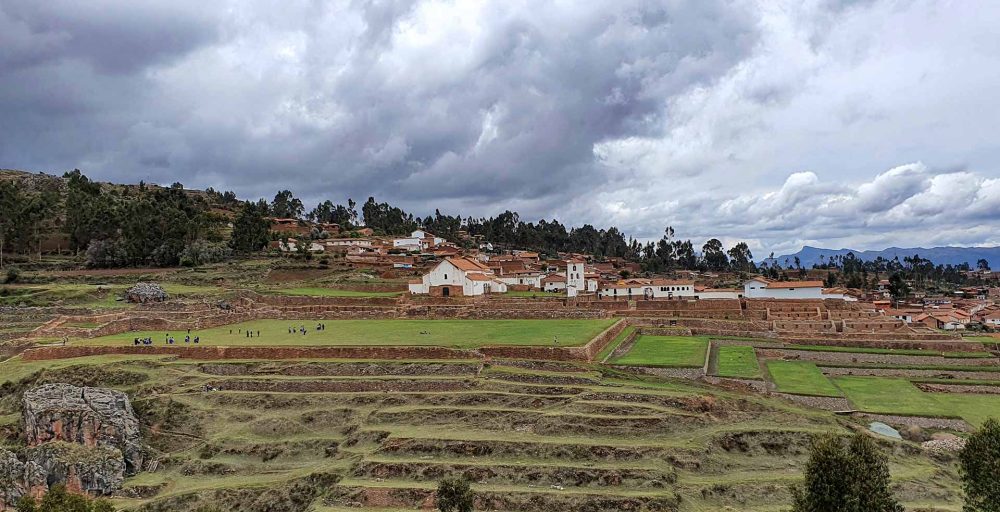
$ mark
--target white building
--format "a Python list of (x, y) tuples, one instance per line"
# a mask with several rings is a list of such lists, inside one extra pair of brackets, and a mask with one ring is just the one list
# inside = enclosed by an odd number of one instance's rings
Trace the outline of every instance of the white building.
[(586, 291), (587, 287), (584, 268), (586, 263), (581, 259), (574, 258), (566, 261), (566, 285), (567, 295), (571, 297), (576, 296), (578, 293)]
[(837, 299), (854, 302), (858, 300), (856, 297), (848, 293), (846, 288), (837, 287), (833, 288), (825, 288), (821, 291), (823, 299)]
[(542, 288), (544, 291), (551, 292), (556, 292), (566, 290), (567, 286), (567, 281), (565, 275), (560, 273), (550, 274), (546, 276), (541, 280)]
[(792, 299), (823, 299), (823, 281), (771, 281), (760, 277), (756, 277), (751, 279), (744, 284), (744, 297), (749, 298)]
[(542, 288), (543, 273), (537, 271), (515, 271), (503, 274), (497, 278), (509, 286), (514, 285), (524, 285), (540, 289)]
[(393, 248), (409, 251), (422, 251), (427, 249), (445, 243), (444, 239), (436, 236), (423, 230), (416, 230), (411, 233), (409, 237), (393, 239)]
[(654, 299), (665, 298), (695, 297), (694, 282), (690, 280), (646, 279), (628, 279), (612, 283), (606, 283), (600, 287), (598, 294), (604, 298)]
[(477, 261), (467, 258), (448, 258), (441, 262), (419, 280), (409, 282), (409, 292), (415, 294), (428, 294), (434, 296), (474, 296), (492, 293), (503, 293), (507, 291), (507, 285), (496, 277), (492, 270)]
[(743, 297), (743, 290), (735, 288), (703, 288), (699, 289), (696, 289), (695, 298), (700, 299), (738, 299)]

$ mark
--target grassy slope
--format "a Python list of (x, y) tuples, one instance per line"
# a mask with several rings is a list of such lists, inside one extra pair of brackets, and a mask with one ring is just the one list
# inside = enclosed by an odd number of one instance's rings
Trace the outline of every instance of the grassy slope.
[(629, 352), (616, 359), (613, 363), (623, 365), (698, 368), (703, 366), (708, 343), (708, 337), (688, 336), (644, 336), (638, 338)]
[(819, 396), (839, 397), (843, 395), (829, 380), (814, 363), (808, 362), (771, 360), (766, 363), (767, 370), (779, 391), (786, 393)]
[[(529, 406), (533, 400), (553, 395), (532, 393), (536, 386), (513, 383), (499, 391), (492, 379), (472, 378), (487, 388), (455, 393), (279, 393), (197, 392), (204, 383), (220, 378), (202, 373), (197, 361), (157, 361), (152, 358), (80, 358), (75, 364), (101, 366), (111, 374), (138, 372), (150, 375), (150, 380), (125, 390), (135, 399), (181, 403), (190, 414), (172, 428), (192, 432), (197, 438), (158, 438), (157, 442), (173, 462), (155, 473), (144, 473), (127, 480), (126, 487), (164, 484), (157, 499), (219, 489), (286, 488), (291, 480), (319, 471), (332, 471), (345, 477), (341, 484), (359, 488), (434, 488), (437, 478), (417, 475), (380, 479), (354, 471), (363, 462), (436, 466), (462, 464), (504, 471), (503, 467), (522, 468), (542, 476), (570, 468), (581, 473), (603, 470), (629, 469), (669, 473), (672, 465), (663, 457), (616, 460), (574, 459), (583, 445), (666, 450), (682, 459), (693, 458), (701, 462), (697, 468), (677, 469), (677, 483), (661, 486), (631, 485), (577, 485), (564, 481), (565, 489), (554, 490), (545, 485), (508, 484), (501, 482), (474, 483), (474, 488), (514, 495), (545, 494), (568, 500), (573, 496), (655, 496), (676, 492), (682, 495), (682, 511), (697, 512), (730, 509), (760, 512), (787, 508), (786, 486), (799, 480), (804, 456), (798, 453), (786, 455), (720, 450), (715, 440), (730, 433), (772, 432), (779, 437), (790, 433), (847, 432), (828, 413), (752, 395), (739, 395), (694, 384), (652, 378), (602, 379), (587, 370), (573, 375), (600, 379), (592, 385), (566, 387), (565, 405)], [(637, 414), (635, 397), (694, 398), (714, 394), (718, 400), (747, 400), (759, 406), (751, 416), (736, 412), (686, 426), (682, 418), (701, 414), (667, 409), (658, 414), (678, 414), (678, 424), (658, 435), (637, 431), (627, 436), (578, 432), (574, 422), (603, 416), (579, 413), (573, 406), (621, 407), (623, 421)], [(356, 424), (363, 431), (390, 432), (390, 439), (412, 437), (428, 441), (443, 439), (537, 443), (554, 446), (547, 457), (528, 453), (507, 457), (380, 452), (378, 441), (347, 445), (343, 426)], [(941, 463), (897, 449), (892, 466), (893, 477), (911, 488), (933, 488), (929, 493), (907, 497), (908, 502), (941, 507), (957, 494), (957, 480)], [(520, 414), (551, 427), (521, 431), (514, 437), (504, 428), (485, 419), (440, 420), (436, 411), (462, 411), (475, 415), (490, 410)], [(0, 375), (27, 374), (37, 366), (16, 360), (0, 365)], [(422, 413), (411, 420), (371, 421), (380, 414), (394, 412)], [(509, 406), (496, 407), (472, 398), (513, 397)], [(427, 400), (452, 400), (467, 397), (469, 405), (432, 406)], [(147, 500), (115, 498), (119, 508), (134, 508)], [(337, 504), (317, 501), (311, 511), (340, 511)], [(340, 451), (332, 456), (324, 453), (325, 446), (340, 442)], [(523, 371), (547, 378), (562, 373)], [(204, 464), (218, 465), (220, 469), (197, 471)], [(261, 451), (277, 453), (277, 457), (261, 459)], [(628, 402), (616, 402), (623, 393), (631, 397)], [(205, 447), (217, 447), (205, 457)], [(583, 399), (574, 396), (581, 391), (588, 395)]]
[(725, 377), (757, 379), (761, 378), (761, 371), (756, 357), (754, 348), (747, 346), (725, 346), (719, 347), (718, 354), (718, 375)]
[[(559, 346), (582, 346), (612, 324), (615, 320), (325, 320), (326, 331), (315, 331), (317, 320), (257, 320), (193, 332), (191, 336), (198, 335), (203, 345), (302, 346), (343, 345), (430, 345), (468, 348), (494, 344), (501, 345), (552, 345), (554, 336), (558, 338)], [(151, 336), (157, 345), (163, 344), (166, 333), (157, 331), (124, 333), (74, 342), (83, 345), (114, 345), (131, 344), (134, 337)], [(305, 326), (307, 335), (289, 333), (287, 328)], [(243, 333), (248, 329), (260, 333), (260, 337), (248, 338)], [(174, 332), (175, 339), (183, 345), (184, 333)]]

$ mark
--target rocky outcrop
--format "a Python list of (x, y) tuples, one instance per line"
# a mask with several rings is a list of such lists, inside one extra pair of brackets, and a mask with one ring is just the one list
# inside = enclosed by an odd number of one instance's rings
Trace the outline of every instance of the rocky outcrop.
[(145, 283), (141, 282), (128, 289), (125, 293), (125, 297), (126, 301), (134, 303), (139, 303), (162, 302), (167, 300), (168, 296), (164, 289), (156, 283)]
[(125, 473), (125, 463), (120, 451), (115, 448), (106, 446), (90, 447), (57, 441), (44, 444), (27, 451), (28, 464), (36, 464), (45, 473), (45, 481), (50, 482), (64, 483), (69, 491), (99, 495), (109, 495), (123, 486)]
[(13, 452), (0, 449), (0, 510), (7, 508), (13, 508), (22, 496), (27, 495), (38, 497), (42, 495), (47, 488), (47, 475), (44, 469), (33, 461), (22, 462)]
[(55, 441), (78, 444), (91, 448), (103, 447), (117, 449), (122, 456), (125, 474), (133, 475), (142, 469), (143, 457), (139, 424), (127, 395), (121, 392), (103, 388), (79, 387), (68, 384), (47, 384), (26, 392), (24, 396), (24, 422), (28, 445), (34, 447)]

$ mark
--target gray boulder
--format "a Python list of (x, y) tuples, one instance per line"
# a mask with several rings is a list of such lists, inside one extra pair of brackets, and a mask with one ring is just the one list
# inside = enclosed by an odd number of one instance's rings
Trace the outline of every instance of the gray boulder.
[(154, 283), (149, 283), (139, 282), (125, 292), (125, 298), (128, 302), (135, 303), (139, 303), (162, 302), (167, 300), (168, 296), (164, 289), (159, 285)]
[(125, 474), (132, 475), (141, 470), (144, 458), (139, 423), (127, 395), (119, 391), (101, 388), (79, 387), (68, 384), (46, 384), (30, 390), (24, 394), (23, 414), (26, 434), (29, 446), (35, 447), (54, 441), (79, 444), (89, 448), (106, 447), (117, 449), (122, 454)]
[(45, 476), (45, 481), (65, 484), (68, 490), (95, 495), (109, 495), (121, 488), (125, 478), (125, 464), (121, 451), (113, 447), (104, 446), (88, 447), (77, 444), (55, 441), (28, 450), (26, 457), (30, 462), (37, 465)]
[(12, 452), (0, 448), (0, 510), (7, 508), (13, 508), (21, 497), (25, 495), (40, 496), (47, 488), (47, 475), (42, 467), (33, 461), (23, 462)]

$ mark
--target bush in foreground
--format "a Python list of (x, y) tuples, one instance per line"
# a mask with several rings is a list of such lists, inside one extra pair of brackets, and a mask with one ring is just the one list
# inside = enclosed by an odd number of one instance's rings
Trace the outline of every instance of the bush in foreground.
[(65, 486), (60, 484), (54, 486), (45, 494), (40, 503), (28, 496), (23, 497), (17, 502), (16, 512), (116, 512), (112, 504), (104, 499), (93, 500), (86, 496), (68, 492)]
[(966, 501), (963, 511), (968, 512), (1000, 512), (1000, 422), (994, 419), (988, 419), (982, 427), (970, 436), (964, 448), (959, 455), (960, 463), (960, 472), (966, 497)]
[(442, 512), (470, 512), (473, 510), (474, 496), (472, 492), (468, 480), (456, 478), (454, 479), (445, 479), (440, 482), (437, 491), (438, 509)]
[(879, 450), (872, 439), (866, 435), (860, 433), (855, 435), (846, 447), (841, 439), (835, 436), (824, 436), (814, 441), (810, 458), (806, 466), (804, 485), (792, 487), (793, 503), (793, 512), (903, 512), (903, 508), (896, 500), (890, 488), (890, 477), (886, 457)]

